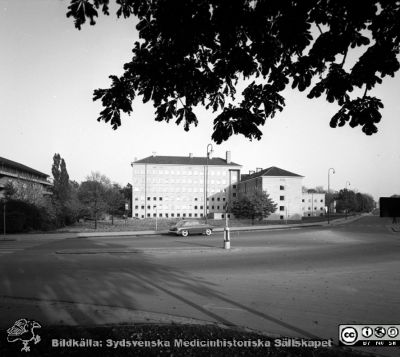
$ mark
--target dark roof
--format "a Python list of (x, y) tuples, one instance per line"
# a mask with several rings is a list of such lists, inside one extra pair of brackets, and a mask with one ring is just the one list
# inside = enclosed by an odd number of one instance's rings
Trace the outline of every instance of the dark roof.
[[(172, 156), (150, 156), (140, 160), (135, 161), (134, 164), (151, 164), (180, 165), (201, 165), (203, 166), (207, 164), (207, 157)], [(228, 164), (226, 160), (221, 158), (212, 158), (208, 160), (208, 165), (215, 165), (222, 166), (226, 165), (233, 166), (240, 166), (240, 165), (232, 162)]]
[(276, 167), (271, 167), (252, 174), (247, 174), (241, 175), (241, 181), (245, 181), (251, 179), (262, 176), (283, 177), (303, 177), (303, 176), (284, 170), (280, 168)]
[(34, 169), (14, 161), (1, 157), (0, 158), (0, 169), (3, 165), (3, 167), (7, 167), (27, 172), (45, 178), (49, 177), (50, 176)]

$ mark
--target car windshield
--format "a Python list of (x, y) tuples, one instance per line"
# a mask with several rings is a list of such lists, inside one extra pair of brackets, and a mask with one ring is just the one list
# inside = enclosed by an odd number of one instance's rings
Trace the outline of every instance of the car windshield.
[(201, 224), (197, 221), (181, 221), (179, 222), (174, 226), (178, 227), (189, 226), (197, 225)]
[(179, 227), (177, 228), (184, 226), (186, 222), (187, 221), (180, 221), (176, 223), (175, 226), (175, 227)]

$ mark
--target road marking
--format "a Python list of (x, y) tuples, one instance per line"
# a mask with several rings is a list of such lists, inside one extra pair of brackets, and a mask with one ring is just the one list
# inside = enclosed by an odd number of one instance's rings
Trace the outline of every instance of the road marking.
[(202, 308), (209, 309), (227, 310), (235, 311), (239, 311), (244, 312), (245, 310), (241, 308), (228, 307), (224, 306), (217, 306), (213, 304), (207, 304), (202, 306), (204, 307)]

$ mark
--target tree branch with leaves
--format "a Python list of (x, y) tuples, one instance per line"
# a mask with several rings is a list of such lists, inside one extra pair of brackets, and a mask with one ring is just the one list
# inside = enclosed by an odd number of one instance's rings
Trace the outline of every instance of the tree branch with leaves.
[[(340, 108), (330, 121), (331, 128), (348, 124), (352, 127), (360, 126), (364, 134), (371, 135), (377, 132), (383, 106), (380, 99), (367, 95), (351, 98), (350, 93), (357, 88), (364, 88), (369, 92), (387, 76), (394, 76), (400, 67), (398, 57), (400, 45), (400, 2), (392, 0), (355, 0), (349, 1), (305, 0), (240, 0), (236, 1), (216, 0), (205, 1), (145, 0), (116, 0), (118, 17), (135, 16), (138, 20), (139, 41), (134, 44), (132, 60), (124, 65), (124, 74), (119, 77), (112, 74), (110, 88), (95, 90), (93, 99), (101, 101), (104, 108), (97, 119), (111, 124), (113, 130), (121, 126), (121, 113), (129, 114), (133, 113), (132, 102), (139, 95), (145, 103), (151, 101), (156, 109), (155, 120), (182, 123), (186, 131), (199, 122), (193, 109), (201, 104), (216, 113), (212, 138), (218, 144), (235, 134), (241, 134), (250, 140), (262, 138), (260, 127), (284, 108), (285, 102), (282, 92), (289, 86), (302, 92), (309, 89), (308, 98), (325, 96), (328, 102), (338, 104)], [(88, 19), (93, 26), (100, 12), (108, 16), (110, 0), (71, 0), (66, 16), (74, 18), (75, 27), (80, 29)], [(344, 65), (350, 50), (361, 54), (352, 69), (346, 70)], [(237, 85), (240, 79), (253, 80), (241, 94), (242, 99), (239, 103), (236, 92)]]

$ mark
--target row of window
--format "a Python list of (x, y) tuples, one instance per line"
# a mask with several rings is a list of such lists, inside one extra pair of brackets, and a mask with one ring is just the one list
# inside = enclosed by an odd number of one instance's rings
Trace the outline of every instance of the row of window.
[[(156, 183), (160, 184), (179, 183), (201, 184), (205, 183), (204, 182), (203, 179), (197, 180), (188, 179), (182, 178), (177, 179), (171, 178), (148, 178), (146, 183)], [(229, 181), (222, 179), (224, 180), (216, 180), (210, 179), (212, 180), (208, 180), (208, 184), (227, 185)], [(146, 179), (142, 178), (136, 178), (132, 181), (137, 184), (141, 183), (144, 184)]]
[[(258, 186), (262, 187), (261, 181), (256, 180), (255, 182), (255, 186), (252, 185), (252, 183), (249, 183), (250, 187), (249, 189), (253, 190), (253, 191), (258, 189)], [(247, 193), (248, 190), (247, 187), (248, 182), (247, 184), (246, 182), (242, 184), (242, 191), (246, 193)], [(283, 191), (285, 190), (285, 186), (281, 185), (280, 184), (279, 188), (282, 192)], [(282, 195), (281, 197), (283, 197)]]
[[(314, 202), (318, 202), (318, 200), (316, 199), (314, 199)], [(320, 202), (324, 202), (324, 200), (322, 199), (320, 199)], [(305, 202), (305, 199), (302, 199), (302, 202)], [(308, 202), (311, 202), (311, 199), (308, 199)]]
[[(184, 213), (180, 214), (181, 213), (160, 213), (159, 212), (158, 217), (156, 213), (150, 214), (152, 213), (147, 213), (147, 218), (157, 218), (155, 217), (164, 218), (173, 218), (177, 217), (178, 218), (182, 217), (184, 218), (188, 217), (190, 218), (194, 217), (196, 218), (200, 217), (204, 217), (203, 213), (193, 213), (195, 214), (189, 213), (188, 214)], [(138, 213), (135, 213), (135, 217), (138, 218), (145, 218), (145, 215), (143, 214), (139, 215)]]
[[(151, 197), (147, 197), (147, 201), (152, 201), (150, 200), (157, 201), (164, 201), (162, 200), (169, 201), (190, 201), (192, 200), (197, 201), (200, 199), (197, 197), (170, 197), (167, 196), (163, 197), (154, 197), (153, 198), (152, 200)], [(144, 196), (139, 196), (141, 197), (134, 197), (134, 201), (142, 201), (144, 200)], [(201, 196), (200, 201), (203, 201), (203, 197), (202, 198)]]
[[(210, 201), (226, 201), (226, 197), (208, 197), (207, 200)], [(163, 201), (164, 199), (163, 197), (159, 197), (155, 196), (152, 197), (148, 196), (147, 199), (147, 201)], [(197, 201), (200, 199), (197, 197), (193, 197), (195, 198), (189, 197), (188, 198), (187, 196), (186, 201), (191, 200)], [(186, 200), (179, 197), (173, 197), (172, 199), (173, 201), (178, 200)], [(137, 201), (142, 200), (144, 199), (143, 195), (142, 197), (135, 197), (134, 200)], [(232, 196), (235, 197), (236, 197), (236, 193), (233, 193)], [(166, 202), (169, 198), (170, 197), (165, 197)], [(203, 201), (203, 198), (200, 198), (201, 201)]]
[[(199, 192), (200, 193), (204, 193), (204, 187), (186, 187), (174, 186), (156, 187), (152, 186), (148, 189), (153, 192), (162, 193), (184, 193), (186, 192), (191, 193), (195, 193)], [(221, 192), (225, 192), (229, 191), (229, 188), (223, 187), (208, 187), (207, 192), (211, 194)], [(141, 189), (137, 188), (137, 190), (144, 191), (144, 187), (139, 188)]]
[[(179, 209), (193, 209), (197, 210), (198, 209), (203, 210), (204, 208), (204, 206), (200, 205), (202, 206), (195, 206), (192, 208), (192, 206), (184, 206), (178, 207), (180, 206), (176, 206), (173, 208)], [(154, 205), (153, 206), (147, 205), (147, 209), (169, 209), (169, 207), (167, 206), (162, 206), (162, 207)], [(211, 208), (212, 210), (216, 209), (218, 210), (226, 208), (224, 207), (226, 206), (221, 206), (217, 205), (217, 206), (212, 205)], [(140, 205), (137, 205), (133, 208), (136, 210), (144, 210), (145, 208), (145, 206), (144, 205), (138, 206)], [(210, 206), (207, 206), (207, 209), (210, 209)]]
[[(279, 206), (279, 210), (281, 211), (285, 211), (285, 206)], [(323, 206), (322, 208), (321, 206), (320, 210), (324, 210)], [(302, 207), (302, 210), (305, 210), (305, 207)], [(311, 210), (310, 206), (309, 208), (308, 206), (308, 210)], [(317, 210), (317, 207), (315, 207), (314, 210)]]
[[(148, 169), (147, 171), (147, 175), (164, 175), (162, 174), (169, 175), (199, 175), (204, 176), (204, 171), (193, 170), (190, 168), (187, 170), (172, 170), (152, 169)], [(218, 171), (213, 170), (209, 168), (208, 173), (209, 176), (226, 176), (230, 175), (228, 170)], [(135, 170), (133, 171), (133, 175), (144, 175), (146, 170), (142, 169), (138, 169), (140, 170)]]
[[(217, 198), (213, 197), (212, 196), (211, 201), (216, 201), (214, 200), (219, 201), (221, 200), (221, 198), (219, 197), (215, 197)], [(222, 197), (222, 202), (223, 201), (227, 200), (226, 199), (225, 197)], [(210, 199), (208, 196), (207, 200), (209, 201)]]
[(13, 168), (8, 166), (5, 166), (1, 165), (0, 168), (0, 170), (4, 172), (4, 173), (8, 173), (16, 175), (18, 178), (22, 179), (35, 180), (42, 181), (46, 181), (46, 179), (42, 176), (40, 176)]

